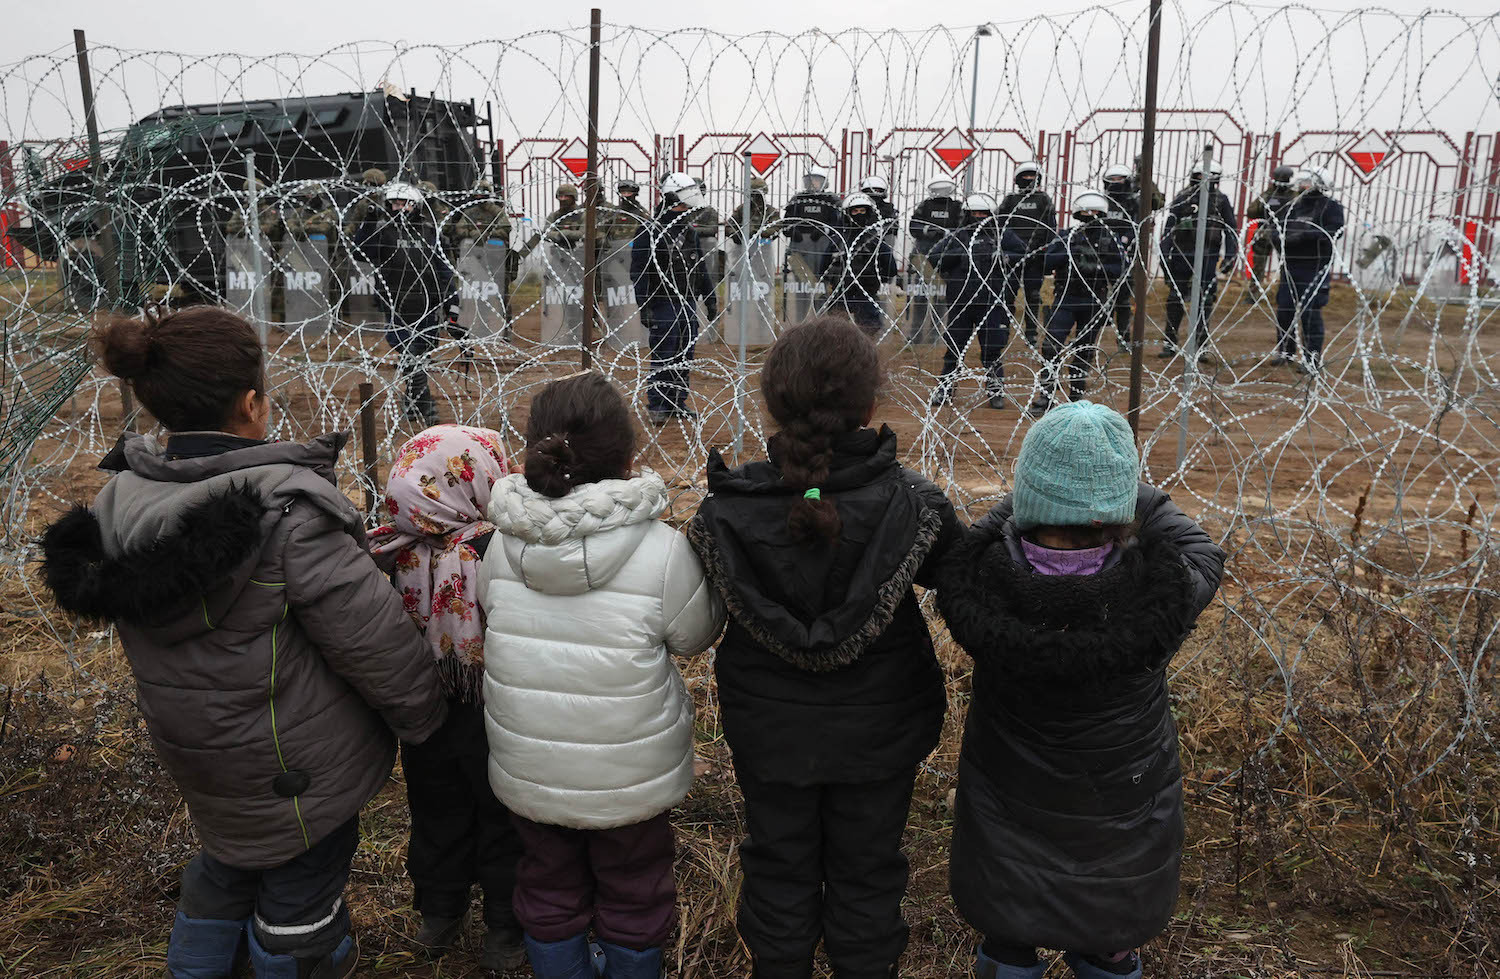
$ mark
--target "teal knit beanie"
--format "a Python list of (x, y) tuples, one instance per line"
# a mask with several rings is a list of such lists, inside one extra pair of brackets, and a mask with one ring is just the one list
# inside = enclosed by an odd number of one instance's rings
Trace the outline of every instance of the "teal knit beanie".
[(1131, 523), (1135, 516), (1139, 476), (1139, 456), (1127, 420), (1111, 408), (1085, 400), (1066, 403), (1051, 410), (1032, 426), (1023, 442), (1017, 461), (1012, 501), (1014, 518), (1020, 531), (1041, 525), (1086, 526), (1097, 522), (1107, 525)]

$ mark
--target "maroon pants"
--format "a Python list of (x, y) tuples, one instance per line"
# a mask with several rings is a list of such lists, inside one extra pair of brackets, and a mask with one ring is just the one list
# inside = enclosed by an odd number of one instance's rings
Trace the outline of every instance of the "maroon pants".
[(595, 936), (602, 941), (640, 951), (664, 944), (675, 918), (674, 837), (666, 812), (644, 822), (606, 830), (579, 830), (538, 823), (512, 815), (525, 849), (519, 862), (513, 903), (514, 913), (527, 934), (541, 942), (558, 942), (587, 932), (592, 924)]

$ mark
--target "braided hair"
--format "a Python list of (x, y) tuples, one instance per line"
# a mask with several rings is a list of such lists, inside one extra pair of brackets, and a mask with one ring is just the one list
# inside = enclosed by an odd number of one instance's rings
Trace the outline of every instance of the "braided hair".
[[(828, 476), (833, 458), (834, 438), (857, 430), (867, 423), (884, 378), (875, 342), (843, 316), (821, 316), (786, 331), (770, 350), (761, 374), (762, 392), (768, 411), (781, 430), (776, 438), (776, 459), (784, 485), (804, 491), (817, 488)], [(787, 521), (788, 534), (798, 543), (834, 543), (839, 537), (843, 525), (833, 500), (803, 497), (792, 504)]]

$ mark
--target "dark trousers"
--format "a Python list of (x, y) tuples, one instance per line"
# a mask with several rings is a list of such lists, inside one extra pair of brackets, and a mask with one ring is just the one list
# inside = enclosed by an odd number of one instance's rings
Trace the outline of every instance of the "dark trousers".
[(411, 834), (406, 866), (413, 883), (413, 906), (426, 917), (462, 918), (468, 910), (473, 883), (479, 883), (484, 897), (484, 919), (488, 929), (505, 930), (517, 927), (511, 904), (522, 845), (507, 809), (495, 797), (487, 779), (488, 751), (481, 703), (466, 703), (450, 696), (448, 719), (423, 745), (401, 744), (402, 763), (411, 815)]
[(666, 812), (643, 822), (605, 830), (579, 830), (538, 823), (513, 815), (513, 820), (524, 844), (514, 896), (514, 911), (526, 933), (540, 942), (558, 942), (587, 933), (591, 924), (598, 940), (637, 950), (659, 947), (666, 941), (676, 916), (675, 838)]
[(899, 909), (908, 881), (908, 862), (900, 847), (915, 782), (915, 771), (877, 782), (804, 786), (760, 781), (736, 765), (736, 775), (745, 799), (747, 836), (739, 851), (744, 880), (737, 926), (755, 961), (755, 976), (769, 979), (811, 976), (813, 952), (820, 936), (838, 979), (887, 979), (906, 946), (909, 930)]
[(1278, 351), (1289, 357), (1295, 355), (1297, 344), (1297, 326), (1300, 320), (1303, 347), (1310, 359), (1320, 360), (1324, 341), (1324, 324), (1321, 310), (1328, 300), (1328, 290), (1326, 286), (1326, 275), (1295, 276), (1283, 270), (1277, 293), (1277, 315)]
[(1114, 306), (1114, 319), (1117, 336), (1122, 346), (1132, 343), (1133, 325), (1133, 285), (1130, 278), (1131, 270), (1127, 265), (1125, 276), (1117, 288)]
[(1042, 288), (1045, 277), (1045, 255), (1033, 255), (1024, 259), (1017, 270), (1008, 278), (1008, 294), (1005, 302), (1009, 309), (1014, 309), (1017, 295), (1025, 296), (1022, 310), (1024, 335), (1029, 344), (1035, 344), (1042, 325)]
[[(1167, 342), (1175, 346), (1179, 343), (1180, 328), (1186, 312), (1186, 306), (1191, 300), (1193, 273), (1191, 260), (1184, 261), (1179, 258), (1174, 258), (1165, 263), (1169, 290), (1166, 308), (1165, 334)], [(1196, 326), (1198, 347), (1202, 348), (1207, 343), (1209, 320), (1217, 298), (1218, 282), (1211, 263), (1206, 265), (1202, 283), (1199, 312)]]
[(435, 324), (418, 320), (407, 320), (393, 313), (387, 335), (388, 342), (397, 352), (397, 380), (406, 386), (406, 411), (415, 410), (429, 417), (436, 413), (436, 405), (430, 389), (428, 374), (429, 356), (438, 343), (439, 331)]
[[(1082, 396), (1086, 387), (1088, 373), (1094, 369), (1098, 339), (1107, 315), (1099, 304), (1065, 304), (1053, 306), (1048, 319), (1046, 334), (1043, 340), (1042, 355), (1045, 362), (1043, 373), (1043, 396), (1049, 399), (1055, 394), (1066, 357), (1070, 397), (1076, 399)], [(1070, 345), (1069, 339), (1076, 329), (1076, 333)]]
[(981, 363), (992, 376), (999, 377), (1003, 374), (1002, 356), (1010, 335), (1010, 312), (1002, 305), (973, 302), (966, 305), (953, 304), (950, 308), (950, 322), (944, 333), (946, 347), (941, 376), (946, 379), (957, 372), (962, 363), (965, 348), (977, 331)]
[(874, 337), (880, 333), (883, 321), (881, 308), (876, 301), (860, 296), (846, 296), (839, 301), (838, 306), (849, 318), (867, 334)]
[(675, 412), (687, 410), (690, 391), (690, 370), (687, 363), (693, 358), (697, 324), (696, 312), (689, 303), (658, 299), (649, 304), (648, 326), (652, 369), (647, 388), (647, 407), (652, 412)]
[(178, 910), (189, 918), (236, 921), (254, 916), (257, 941), (269, 952), (313, 959), (331, 953), (349, 932), (349, 915), (342, 898), (359, 838), (357, 816), (349, 820), (294, 859), (275, 868), (254, 870), (233, 867), (202, 851), (184, 867)]

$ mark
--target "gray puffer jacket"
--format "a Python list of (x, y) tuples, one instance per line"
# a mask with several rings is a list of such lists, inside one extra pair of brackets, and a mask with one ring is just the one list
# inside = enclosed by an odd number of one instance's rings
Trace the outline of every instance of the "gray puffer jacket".
[(389, 582), (367, 555), (360, 515), (332, 483), (334, 462), (346, 436), (326, 435), (308, 444), (261, 443), (194, 458), (173, 458), (152, 438), (135, 435), (125, 437), (103, 467), (119, 470), (90, 508), (77, 507), (46, 531), (44, 575), (61, 608), (87, 617), (114, 621), (138, 685), (138, 699), (157, 753), (181, 791), (206, 852), (232, 866), (254, 869), (285, 864), (355, 814), (386, 782), (395, 758), (396, 737), (420, 743), (442, 724), (446, 711), (432, 657)]

